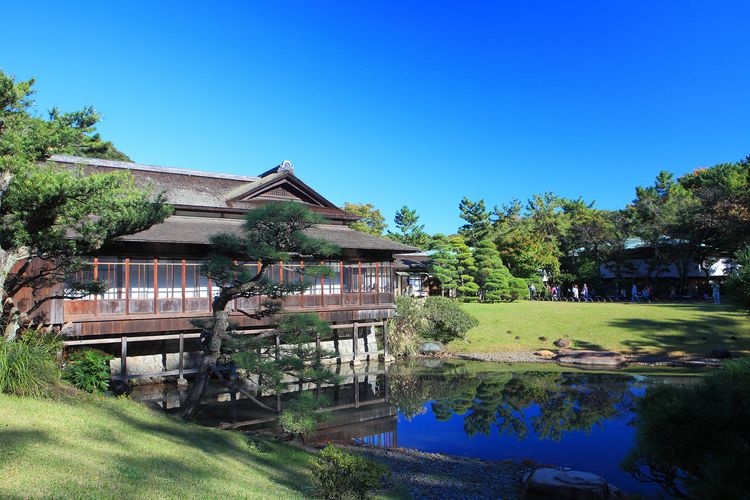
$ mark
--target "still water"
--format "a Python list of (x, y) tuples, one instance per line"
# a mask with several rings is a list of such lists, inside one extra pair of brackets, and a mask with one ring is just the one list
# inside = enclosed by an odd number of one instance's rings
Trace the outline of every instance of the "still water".
[(660, 491), (656, 485), (637, 481), (620, 466), (632, 448), (635, 434), (633, 403), (655, 384), (691, 384), (698, 380), (694, 377), (648, 376), (620, 373), (562, 372), (557, 366), (551, 371), (539, 371), (538, 367), (525, 370), (510, 366), (482, 364), (444, 363), (434, 368), (399, 365), (389, 371), (390, 401), (398, 410), (397, 434), (399, 446), (435, 452), (487, 459), (518, 459), (596, 473), (628, 492), (654, 497)]
[[(352, 372), (347, 366), (339, 367), (343, 382), (318, 390), (330, 402), (329, 415), (312, 440), (348, 443), (356, 441), (384, 447), (400, 447), (492, 460), (517, 459), (596, 473), (627, 492), (653, 497), (660, 492), (656, 485), (637, 481), (620, 466), (634, 445), (634, 403), (651, 387), (662, 384), (687, 385), (698, 381), (699, 377), (667, 375), (644, 375), (621, 372), (609, 373), (566, 370), (554, 365), (510, 365), (495, 363), (430, 361), (360, 367)], [(273, 425), (274, 415), (267, 410), (289, 401), (299, 386), (280, 396), (256, 394), (256, 402), (215, 385), (202, 403), (199, 418), (204, 424), (250, 428)], [(142, 389), (134, 397), (155, 402), (165, 409), (179, 407), (180, 396), (167, 390), (155, 393)], [(263, 403), (267, 409), (258, 406), (257, 401)]]

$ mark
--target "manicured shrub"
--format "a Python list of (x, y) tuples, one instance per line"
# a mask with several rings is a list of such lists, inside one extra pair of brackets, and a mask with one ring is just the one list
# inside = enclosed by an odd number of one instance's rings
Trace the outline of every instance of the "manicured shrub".
[(472, 328), (478, 325), (478, 320), (469, 314), (456, 302), (450, 299), (443, 297), (434, 296), (426, 299), (424, 304), (423, 311), (425, 319), (422, 335), (425, 337), (437, 340), (443, 343), (447, 343), (459, 338), (464, 338), (467, 331)]
[(52, 389), (60, 383), (60, 368), (56, 358), (57, 354), (61, 349), (62, 344), (58, 336), (43, 333), (33, 330), (25, 331), (17, 341), (5, 341), (0, 336), (0, 392), (37, 398), (49, 396)]
[(348, 453), (332, 445), (328, 445), (313, 462), (313, 478), (317, 496), (327, 499), (367, 498), (371, 491), (380, 487), (384, 478), (389, 472), (385, 465), (366, 458)]
[(389, 351), (396, 356), (407, 356), (415, 354), (421, 341), (421, 334), (425, 325), (425, 321), (422, 303), (419, 299), (401, 296), (396, 298), (396, 308), (394, 317), (389, 321), (388, 330), (388, 335)]
[(110, 370), (109, 361), (114, 357), (99, 350), (87, 349), (73, 353), (68, 361), (65, 369), (63, 373), (63, 378), (71, 383), (76, 387), (87, 392), (94, 393), (104, 392), (108, 389), (110, 377)]

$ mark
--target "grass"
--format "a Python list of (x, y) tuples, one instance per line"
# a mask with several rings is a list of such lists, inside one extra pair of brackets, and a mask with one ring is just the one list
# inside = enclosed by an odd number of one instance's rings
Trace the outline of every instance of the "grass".
[[(555, 349), (553, 342), (562, 336), (571, 339), (575, 348), (613, 350), (630, 354), (678, 355), (707, 355), (713, 348), (725, 348), (736, 354), (750, 355), (750, 319), (725, 307), (708, 304), (641, 304), (619, 303), (572, 303), (520, 301), (512, 303), (486, 304), (464, 304), (465, 309), (478, 318), (480, 324), (468, 332), (466, 339), (453, 342), (447, 346), (449, 351), (461, 353), (471, 352), (534, 351), (540, 349)], [(548, 340), (538, 340), (544, 336)]]
[(310, 456), (301, 450), (274, 443), (259, 446), (240, 433), (210, 429), (169, 419), (131, 401), (91, 396), (70, 396), (58, 401), (29, 399), (0, 394), (0, 497), (117, 498), (301, 498), (311, 496), (311, 478), (308, 471)]

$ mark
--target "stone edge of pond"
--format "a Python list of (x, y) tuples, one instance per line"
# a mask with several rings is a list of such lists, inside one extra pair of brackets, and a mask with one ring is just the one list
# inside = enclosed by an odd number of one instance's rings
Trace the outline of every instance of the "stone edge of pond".
[[(716, 367), (721, 367), (726, 359), (697, 356), (672, 357), (664, 355), (653, 355), (623, 354), (626, 361), (624, 367), (631, 366), (657, 366), (686, 368), (693, 367), (697, 368)], [(513, 363), (531, 363), (546, 364), (550, 363), (559, 364), (556, 359), (545, 359), (531, 352), (517, 352), (509, 351), (507, 352), (472, 353), (463, 353), (443, 352), (438, 355), (424, 355), (419, 357), (423, 359), (453, 359), (470, 361)], [(736, 356), (730, 359), (737, 359), (743, 356)]]

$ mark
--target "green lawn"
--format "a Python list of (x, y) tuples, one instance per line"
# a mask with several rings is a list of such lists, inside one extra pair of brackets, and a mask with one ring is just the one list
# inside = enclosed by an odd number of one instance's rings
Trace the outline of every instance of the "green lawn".
[(86, 397), (82, 400), (70, 398), (60, 401), (24, 399), (0, 394), (0, 498), (54, 497), (123, 498), (301, 498), (310, 496), (309, 454), (284, 445), (256, 446), (245, 436), (235, 432), (215, 430), (178, 422), (147, 410), (144, 406), (125, 400)]
[[(746, 355), (750, 354), (750, 318), (730, 311), (727, 307), (708, 304), (656, 304), (537, 302), (520, 301), (512, 303), (486, 304), (465, 304), (464, 308), (479, 319), (479, 326), (469, 331), (466, 339), (448, 344), (448, 350), (454, 352), (473, 352), (532, 351), (540, 349), (554, 349), (552, 342), (561, 337), (569, 337), (577, 348), (606, 349), (625, 353), (652, 354), (683, 354), (706, 355), (713, 348), (723, 347), (733, 352)], [(546, 336), (546, 341), (538, 340)]]

